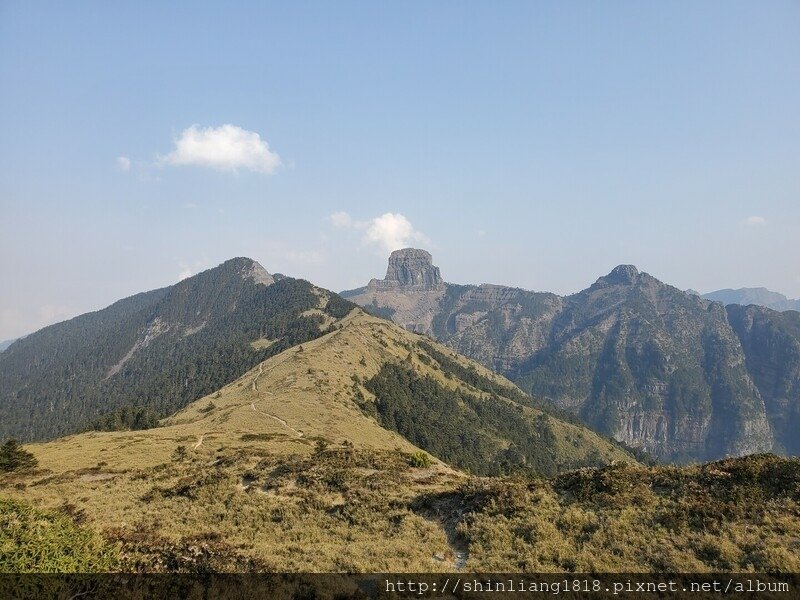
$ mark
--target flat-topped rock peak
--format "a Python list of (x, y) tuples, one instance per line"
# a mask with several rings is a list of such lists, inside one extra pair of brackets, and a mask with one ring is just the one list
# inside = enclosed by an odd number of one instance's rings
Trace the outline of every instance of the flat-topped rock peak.
[(389, 258), (386, 276), (383, 280), (371, 280), (370, 285), (383, 288), (394, 288), (399, 287), (425, 290), (438, 288), (444, 284), (438, 267), (433, 265), (432, 256), (429, 252), (421, 249), (406, 248), (392, 252)]

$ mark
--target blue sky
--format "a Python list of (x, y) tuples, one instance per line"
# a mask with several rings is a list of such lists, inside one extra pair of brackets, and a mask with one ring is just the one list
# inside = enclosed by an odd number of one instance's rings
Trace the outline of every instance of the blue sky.
[(493, 282), (564, 293), (579, 291), (619, 263), (631, 263), (673, 285), (707, 291), (723, 287), (762, 286), (800, 297), (800, 9), (798, 2), (532, 2), (62, 3), (3, 1), (0, 12), (0, 339), (16, 336), (136, 292), (162, 286), (237, 255), (251, 256), (271, 271), (303, 277), (338, 291), (383, 275), (389, 248), (405, 243), (430, 249), (446, 280), (461, 283)]

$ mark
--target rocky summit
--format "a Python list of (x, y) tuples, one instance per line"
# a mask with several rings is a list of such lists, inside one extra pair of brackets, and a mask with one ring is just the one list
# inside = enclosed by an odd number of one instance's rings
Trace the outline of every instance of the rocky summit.
[(409, 248), (405, 248), (391, 253), (388, 264), (387, 272), (384, 280), (372, 280), (369, 285), (377, 288), (390, 289), (398, 287), (420, 290), (431, 290), (443, 286), (443, 281), (440, 274), (439, 268), (433, 265), (431, 254), (425, 250)]
[(386, 276), (383, 280), (372, 279), (367, 286), (340, 293), (343, 297), (369, 309), (372, 313), (382, 317), (391, 319), (410, 331), (429, 334), (434, 326), (433, 317), (438, 313), (448, 285), (443, 281), (438, 267), (434, 266), (430, 252), (419, 249), (407, 248), (392, 252), (390, 256)]
[(800, 314), (792, 311), (781, 313), (755, 306), (744, 311), (683, 292), (630, 265), (620, 265), (582, 292), (568, 296), (495, 285), (422, 284), (422, 270), (440, 277), (427, 252), (407, 249), (392, 255), (386, 280), (372, 280), (368, 286), (344, 294), (352, 301), (411, 330), (428, 334), (459, 352), (509, 377), (526, 391), (580, 417), (596, 430), (669, 461), (707, 460), (772, 450), (793, 455), (800, 451)]

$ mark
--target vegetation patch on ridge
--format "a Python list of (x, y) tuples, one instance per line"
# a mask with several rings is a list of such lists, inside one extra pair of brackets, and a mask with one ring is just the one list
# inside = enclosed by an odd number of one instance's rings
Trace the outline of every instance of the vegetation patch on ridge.
[(67, 514), (40, 510), (24, 502), (0, 498), (0, 572), (59, 572), (63, 573), (104, 572), (115, 570), (120, 562), (118, 548), (108, 544), (97, 534), (76, 524)]
[(536, 475), (554, 475), (559, 469), (555, 453), (555, 436), (548, 417), (543, 412), (536, 416), (525, 413), (525, 408), (493, 393), (487, 397), (445, 387), (430, 376), (421, 376), (408, 368), (387, 362), (374, 377), (365, 382), (364, 387), (375, 396), (375, 403), (364, 401), (361, 405), (366, 412), (375, 416), (381, 426), (397, 432), (410, 441), (447, 463), (476, 474), (493, 475), (521, 472)]

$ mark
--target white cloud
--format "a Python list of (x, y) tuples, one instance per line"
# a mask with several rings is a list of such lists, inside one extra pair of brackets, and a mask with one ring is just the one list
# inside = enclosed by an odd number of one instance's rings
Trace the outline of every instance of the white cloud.
[(270, 174), (282, 165), (281, 157), (270, 149), (267, 142), (259, 134), (231, 124), (227, 124), (217, 127), (201, 128), (197, 125), (193, 125), (183, 131), (174, 141), (175, 149), (158, 161), (163, 164), (174, 165), (190, 165), (206, 167), (226, 171), (235, 171), (243, 169)]
[(347, 212), (338, 212), (328, 216), (334, 227), (363, 230), (364, 234), (362, 239), (364, 243), (378, 246), (387, 253), (409, 246), (415, 243), (428, 244), (429, 240), (425, 235), (415, 229), (409, 220), (403, 215), (399, 213), (387, 213), (367, 221), (356, 221)]
[(183, 204), (183, 208), (188, 209), (196, 209), (198, 205), (192, 202), (186, 202)]
[(372, 220), (367, 229), (364, 239), (368, 242), (376, 244), (388, 252), (406, 247), (413, 242), (427, 242), (425, 236), (419, 232), (415, 231), (410, 221), (400, 213), (387, 213)]
[(183, 265), (182, 267), (181, 265), (181, 270), (178, 277), (179, 281), (181, 281), (190, 277), (193, 275), (191, 268), (187, 266)]
[(744, 223), (749, 226), (763, 226), (767, 224), (767, 220), (761, 216), (750, 216), (745, 219)]
[(131, 166), (131, 161), (128, 157), (124, 156), (120, 156), (116, 158), (116, 164), (118, 169), (124, 172), (129, 171)]

